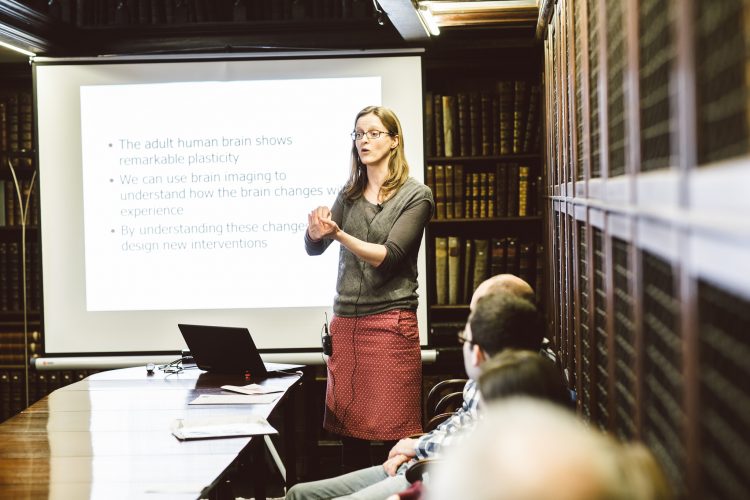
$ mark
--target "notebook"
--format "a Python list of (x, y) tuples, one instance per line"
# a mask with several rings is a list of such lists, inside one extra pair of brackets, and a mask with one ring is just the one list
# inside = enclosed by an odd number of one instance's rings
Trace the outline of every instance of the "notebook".
[(249, 373), (252, 380), (261, 380), (277, 374), (282, 370), (290, 370), (301, 368), (301, 365), (270, 363), (264, 363), (248, 329), (246, 328), (202, 325), (178, 324), (179, 329), (198, 368), (205, 371), (215, 373)]

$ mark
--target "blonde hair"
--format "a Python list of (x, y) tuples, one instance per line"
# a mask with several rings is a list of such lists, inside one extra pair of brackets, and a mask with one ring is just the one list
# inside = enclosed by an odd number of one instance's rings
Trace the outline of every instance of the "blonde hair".
[[(383, 201), (389, 198), (391, 194), (397, 191), (407, 180), (409, 176), (409, 168), (404, 151), (404, 140), (400, 121), (391, 109), (381, 106), (368, 106), (361, 110), (355, 118), (355, 124), (360, 117), (371, 114), (379, 118), (388, 133), (399, 138), (397, 146), (391, 150), (388, 165), (388, 175), (380, 190), (379, 196)], [(352, 147), (350, 173), (343, 190), (344, 197), (350, 202), (362, 196), (367, 184), (367, 171), (360, 159), (354, 141)]]

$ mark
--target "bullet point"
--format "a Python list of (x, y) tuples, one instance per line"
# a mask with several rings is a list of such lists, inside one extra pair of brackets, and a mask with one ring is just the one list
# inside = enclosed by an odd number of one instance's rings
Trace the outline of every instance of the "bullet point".
[(108, 146), (109, 147), (111, 148), (112, 146), (113, 148), (113, 144), (111, 143), (109, 143)]
[(115, 233), (115, 229), (111, 229), (111, 233)]
[(112, 183), (113, 181), (114, 183), (114, 179), (111, 178), (109, 181)]

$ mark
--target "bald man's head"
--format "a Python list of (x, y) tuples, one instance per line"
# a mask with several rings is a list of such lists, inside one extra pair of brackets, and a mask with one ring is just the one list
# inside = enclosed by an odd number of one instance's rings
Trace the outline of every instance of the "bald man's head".
[(512, 274), (500, 274), (491, 277), (483, 282), (477, 287), (472, 296), (470, 306), (470, 310), (474, 309), (478, 300), (485, 295), (502, 291), (516, 296), (534, 303), (535, 301), (535, 296), (533, 288), (524, 280)]

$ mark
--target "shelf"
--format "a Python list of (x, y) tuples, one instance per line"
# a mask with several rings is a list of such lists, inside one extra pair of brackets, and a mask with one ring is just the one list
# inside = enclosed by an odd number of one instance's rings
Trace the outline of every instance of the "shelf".
[(434, 305), (430, 305), (430, 311), (468, 311), (469, 307), (469, 304), (444, 304), (436, 305), (432, 304)]
[(492, 155), (480, 156), (453, 156), (447, 157), (443, 156), (439, 157), (428, 157), (424, 160), (427, 162), (475, 162), (498, 161), (511, 161), (534, 160), (541, 160), (541, 155), (537, 153), (529, 154)]
[(541, 222), (541, 216), (523, 216), (521, 217), (503, 217), (481, 218), (464, 218), (442, 219), (434, 219), (430, 221), (430, 225), (435, 224), (442, 224), (461, 223), (459, 224), (474, 223), (481, 224), (495, 222)]

